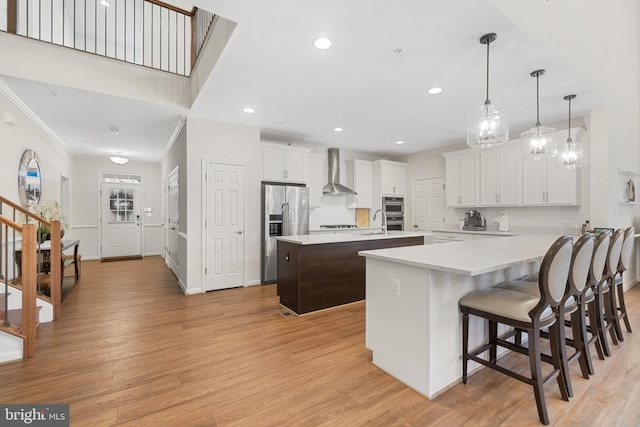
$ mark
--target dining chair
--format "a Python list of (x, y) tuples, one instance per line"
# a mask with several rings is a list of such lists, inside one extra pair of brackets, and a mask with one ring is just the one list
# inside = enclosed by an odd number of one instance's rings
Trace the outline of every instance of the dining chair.
[[(566, 293), (567, 283), (572, 255), (572, 237), (563, 235), (553, 243), (547, 252), (540, 267), (539, 296), (534, 296), (512, 290), (493, 287), (471, 292), (460, 299), (459, 306), (463, 319), (463, 366), (462, 381), (466, 385), (468, 377), (468, 362), (471, 360), (533, 386), (539, 419), (544, 425), (550, 424), (544, 391), (545, 385), (556, 378), (563, 401), (569, 399), (565, 380), (561, 376), (562, 370), (558, 340), (559, 323), (556, 319), (555, 309), (562, 303)], [(529, 356), (530, 376), (526, 376), (498, 364), (497, 351), (498, 346)], [(488, 343), (469, 351), (469, 315), (486, 319), (488, 323)], [(527, 333), (527, 348), (523, 347), (498, 336), (497, 324), (507, 325)], [(543, 357), (540, 346), (540, 331), (545, 328), (549, 328), (551, 353), (551, 357)], [(553, 368), (547, 376), (542, 375), (542, 361), (552, 364)], [(488, 357), (479, 357), (488, 350)]]

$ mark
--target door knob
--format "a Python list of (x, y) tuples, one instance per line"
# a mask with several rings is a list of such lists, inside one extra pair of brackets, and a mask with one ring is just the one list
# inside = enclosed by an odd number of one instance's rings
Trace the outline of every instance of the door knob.
[(240, 235), (243, 234), (243, 231), (239, 230), (241, 231), (237, 231), (233, 233), (238, 234)]

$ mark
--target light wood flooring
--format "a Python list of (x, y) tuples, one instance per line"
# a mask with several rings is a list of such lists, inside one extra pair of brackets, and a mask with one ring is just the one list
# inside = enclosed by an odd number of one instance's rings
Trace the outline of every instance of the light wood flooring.
[[(159, 257), (147, 257), (143, 260), (103, 263), (83, 260), (81, 281), (63, 304), (63, 318), (53, 323), (40, 325), (36, 358), (0, 366), (0, 403), (70, 403), (71, 426), (398, 426), (540, 426), (531, 387), (486, 368), (471, 377), (466, 387), (459, 382), (431, 402), (370, 364), (372, 355), (365, 347), (365, 306), (363, 302), (300, 317), (280, 315), (275, 285), (247, 287), (184, 297), (175, 279)], [(547, 385), (546, 392), (552, 426), (640, 426), (640, 285), (627, 292), (627, 302), (635, 332), (625, 333), (626, 341), (613, 348), (613, 356), (604, 361), (594, 359), (596, 375), (589, 380), (581, 379), (577, 364), (571, 369), (575, 396), (569, 403), (561, 400), (555, 383)], [(518, 355), (509, 355), (507, 361), (527, 371), (527, 361)]]

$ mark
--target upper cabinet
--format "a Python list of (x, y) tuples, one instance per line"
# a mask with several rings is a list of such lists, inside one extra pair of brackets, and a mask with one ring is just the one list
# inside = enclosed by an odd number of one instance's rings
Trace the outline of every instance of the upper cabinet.
[(480, 204), (483, 206), (499, 206), (518, 205), (522, 203), (522, 190), (521, 192), (522, 177), (520, 157), (520, 147), (519, 140), (510, 141), (505, 145), (495, 149), (489, 149), (480, 151)]
[(267, 181), (301, 183), (307, 183), (308, 177), (308, 165), (309, 149), (287, 146), (279, 144), (274, 144), (262, 143), (262, 180)]
[(354, 198), (354, 204), (348, 207), (365, 208), (372, 208), (373, 190), (372, 184), (373, 178), (373, 165), (371, 161), (355, 159), (346, 161), (347, 171), (347, 177), (346, 186), (356, 192), (358, 194)]
[(374, 189), (378, 189), (374, 193), (378, 192), (380, 197), (383, 196), (405, 196), (406, 192), (406, 163), (384, 160), (378, 160), (373, 163), (373, 169)]
[(446, 202), (447, 206), (460, 207), (471, 207), (479, 205), (479, 153), (474, 150), (464, 150), (458, 152), (444, 153), (445, 161), (445, 186)]
[[(522, 160), (522, 174), (523, 180), (522, 205), (559, 205), (568, 206), (579, 205), (579, 169), (570, 169), (563, 166), (559, 157), (536, 159), (524, 156)], [(572, 128), (570, 133), (573, 140), (578, 141), (582, 139), (585, 132), (582, 128)], [(567, 130), (558, 131), (558, 146), (560, 151), (567, 136)], [(528, 147), (522, 146), (522, 152), (526, 153)]]

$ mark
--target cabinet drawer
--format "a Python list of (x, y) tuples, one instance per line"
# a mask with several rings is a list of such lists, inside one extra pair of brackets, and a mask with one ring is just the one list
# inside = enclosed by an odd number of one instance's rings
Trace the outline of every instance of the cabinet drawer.
[(434, 235), (433, 238), (434, 243), (437, 243), (453, 241), (458, 241), (473, 240), (474, 237), (473, 234), (448, 232), (433, 232)]

